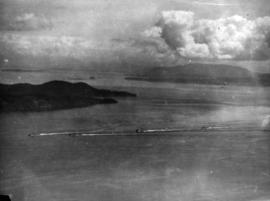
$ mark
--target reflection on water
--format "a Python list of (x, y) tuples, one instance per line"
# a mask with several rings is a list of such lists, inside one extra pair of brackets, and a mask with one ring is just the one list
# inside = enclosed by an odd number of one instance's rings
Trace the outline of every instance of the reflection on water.
[[(1, 165), (0, 193), (12, 194), (14, 200), (32, 201), (36, 200), (69, 201), (83, 200), (104, 201), (120, 201), (124, 200), (141, 201), (204, 201), (210, 200), (235, 201), (270, 200), (270, 134), (259, 130), (260, 124), (265, 115), (270, 113), (270, 107), (250, 106), (234, 106), (215, 104), (194, 104), (190, 105), (175, 101), (163, 102), (158, 99), (139, 98), (135, 100), (121, 100), (119, 104), (111, 105), (98, 105), (86, 108), (48, 112), (32, 113), (9, 113), (0, 115)], [(200, 125), (223, 125), (247, 130), (243, 131), (211, 132), (191, 132), (168, 136), (119, 136), (79, 137), (60, 136), (32, 138), (26, 135), (33, 132), (92, 129), (102, 129), (118, 131), (135, 131), (137, 127), (148, 128), (171, 128), (194, 127)], [(248, 131), (248, 128), (257, 128), (257, 132), (253, 130)]]

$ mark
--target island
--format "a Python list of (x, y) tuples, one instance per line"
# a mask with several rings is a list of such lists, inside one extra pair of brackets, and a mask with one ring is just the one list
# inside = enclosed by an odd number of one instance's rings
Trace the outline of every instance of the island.
[(64, 109), (74, 108), (81, 107), (85, 107), (97, 104), (110, 104), (117, 103), (116, 98), (120, 98), (135, 97), (136, 95), (128, 92), (120, 91), (116, 91), (101, 89), (94, 88), (87, 84), (82, 82), (72, 83), (64, 81), (52, 81), (37, 85), (25, 83), (13, 84), (0, 84), (0, 112), (19, 111), (42, 111)]
[(202, 84), (217, 85), (256, 85), (258, 84), (269, 85), (270, 81), (269, 80), (270, 76), (256, 73), (250, 71), (246, 69), (241, 67), (221, 64), (206, 64), (195, 63), (191, 64), (169, 67), (151, 67), (135, 74), (129, 75), (125, 78), (128, 80), (133, 80), (155, 82), (163, 82), (186, 83)]

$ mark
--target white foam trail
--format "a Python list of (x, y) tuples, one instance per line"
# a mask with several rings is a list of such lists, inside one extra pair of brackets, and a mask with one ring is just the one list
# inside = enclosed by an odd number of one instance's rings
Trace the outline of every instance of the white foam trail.
[(270, 131), (270, 116), (266, 116), (268, 117), (264, 120), (262, 124), (262, 128), (258, 127), (235, 128), (234, 127), (220, 126), (216, 125), (212, 126), (204, 126), (197, 128), (174, 128), (168, 129), (170, 128), (158, 129), (138, 129), (135, 131), (127, 131), (115, 132), (99, 133), (96, 131), (85, 131), (83, 132), (77, 131), (69, 132), (71, 131), (59, 132), (54, 132), (42, 133), (30, 134), (27, 136), (33, 137), (52, 136), (63, 135), (76, 137), (77, 136), (87, 136), (91, 137), (94, 136), (138, 136), (145, 135), (143, 136), (150, 135), (178, 135), (182, 133), (189, 133), (191, 132), (202, 133), (229, 132), (234, 132), (243, 131), (248, 132), (261, 131)]

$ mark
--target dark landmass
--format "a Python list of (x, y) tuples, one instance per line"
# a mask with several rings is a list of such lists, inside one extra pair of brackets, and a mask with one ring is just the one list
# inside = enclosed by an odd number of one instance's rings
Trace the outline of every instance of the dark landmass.
[(11, 201), (10, 197), (7, 195), (0, 195), (0, 200), (3, 201)]
[(270, 74), (259, 74), (253, 73), (246, 69), (239, 67), (227, 65), (199, 64), (189, 64), (187, 65), (171, 67), (154, 67), (143, 71), (137, 74), (126, 77), (126, 79), (131, 80), (138, 80), (156, 82), (167, 82), (190, 83), (200, 84), (221, 85), (255, 85), (259, 84), (266, 85), (270, 86)]
[(0, 111), (43, 111), (50, 110), (65, 109), (79, 107), (84, 107), (96, 104), (107, 104), (118, 103), (114, 98), (127, 97), (134, 97), (137, 95), (126, 92), (120, 91), (115, 91), (99, 89), (94, 88), (85, 83), (80, 82), (76, 83), (71, 83), (63, 81), (53, 81), (38, 85), (26, 84), (14, 84), (12, 85), (0, 84)]

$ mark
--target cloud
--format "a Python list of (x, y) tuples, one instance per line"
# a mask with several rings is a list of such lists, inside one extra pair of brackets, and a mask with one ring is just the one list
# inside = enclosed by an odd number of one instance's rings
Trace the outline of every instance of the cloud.
[(150, 37), (159, 37), (161, 35), (162, 31), (161, 27), (160, 27), (154, 26), (156, 27), (152, 27), (151, 29), (146, 30), (143, 32), (143, 36)]
[(102, 41), (92, 40), (89, 38), (71, 35), (49, 35), (37, 33), (38, 34), (26, 33), (24, 34), (9, 32), (0, 35), (0, 46), (3, 47), (3, 54), (7, 56), (8, 59), (13, 54), (21, 57), (30, 58), (36, 58), (43, 57), (56, 59), (59, 58), (73, 58), (82, 61), (87, 61), (101, 58), (105, 58), (106, 61), (117, 60), (118, 55), (122, 55), (127, 58), (132, 57), (137, 58), (141, 56), (145, 58), (153, 56), (158, 56), (162, 57), (169, 52), (168, 47), (161, 39), (158, 39), (159, 43), (154, 40), (149, 40), (144, 41), (137, 39), (114, 39), (110, 41)]
[(52, 28), (52, 24), (51, 21), (44, 16), (38, 16), (33, 13), (24, 13), (24, 14), (17, 16), (12, 20), (9, 20), (9, 23), (6, 28), (7, 30), (18, 31), (37, 30), (44, 29), (48, 29)]
[(252, 59), (265, 59), (270, 58), (270, 17), (263, 17), (252, 20), (247, 19), (241, 16), (237, 15), (225, 18), (213, 19), (196, 19), (193, 12), (185, 11), (163, 11), (159, 21), (156, 25), (145, 32), (148, 37), (159, 37), (163, 39), (169, 47), (177, 52), (181, 57), (192, 58), (219, 59), (237, 59), (241, 60)]
[(178, 59), (174, 52), (167, 46), (161, 38), (150, 39), (145, 36), (130, 38), (125, 38), (97, 41), (99, 40), (94, 40), (88, 37), (83, 37), (71, 35), (63, 35), (53, 34), (49, 35), (46, 33), (41, 34), (39, 32), (35, 34), (26, 32), (27, 33), (13, 32), (7, 32), (0, 35), (0, 44), (4, 58), (10, 58), (10, 61), (14, 62), (14, 59), (11, 59), (12, 55), (22, 58), (28, 58), (23, 60), (27, 63), (31, 62), (30, 58), (50, 58), (51, 60), (58, 59), (75, 59), (82, 62), (95, 61), (112, 61), (116, 63), (124, 61), (143, 64), (170, 64)]
[(208, 1), (210, 2), (200, 1), (195, 1), (191, 3), (200, 5), (211, 6), (237, 6), (237, 4), (226, 3), (212, 2)]
[[(119, 54), (123, 55), (121, 59), (126, 58), (124, 59), (125, 61), (128, 57), (129, 62), (133, 63), (137, 65), (139, 64), (146, 65), (162, 65), (166, 66), (171, 65), (177, 62), (179, 59), (175, 52), (170, 49), (164, 42), (161, 38), (149, 38), (148, 35), (150, 33), (143, 33), (140, 37), (116, 39), (114, 39), (111, 41), (119, 47), (121, 47), (122, 53)], [(151, 32), (151, 33), (155, 34), (157, 33)]]
[(25, 35), (13, 33), (6, 33), (0, 36), (0, 43), (5, 47), (13, 52), (23, 55), (41, 56), (45, 55), (50, 56), (61, 56), (68, 57), (66, 56), (78, 57), (85, 56), (89, 55), (89, 51), (93, 49), (97, 49), (99, 45), (93, 43), (93, 42), (81, 37), (69, 36), (64, 35), (60, 36), (48, 35)]

